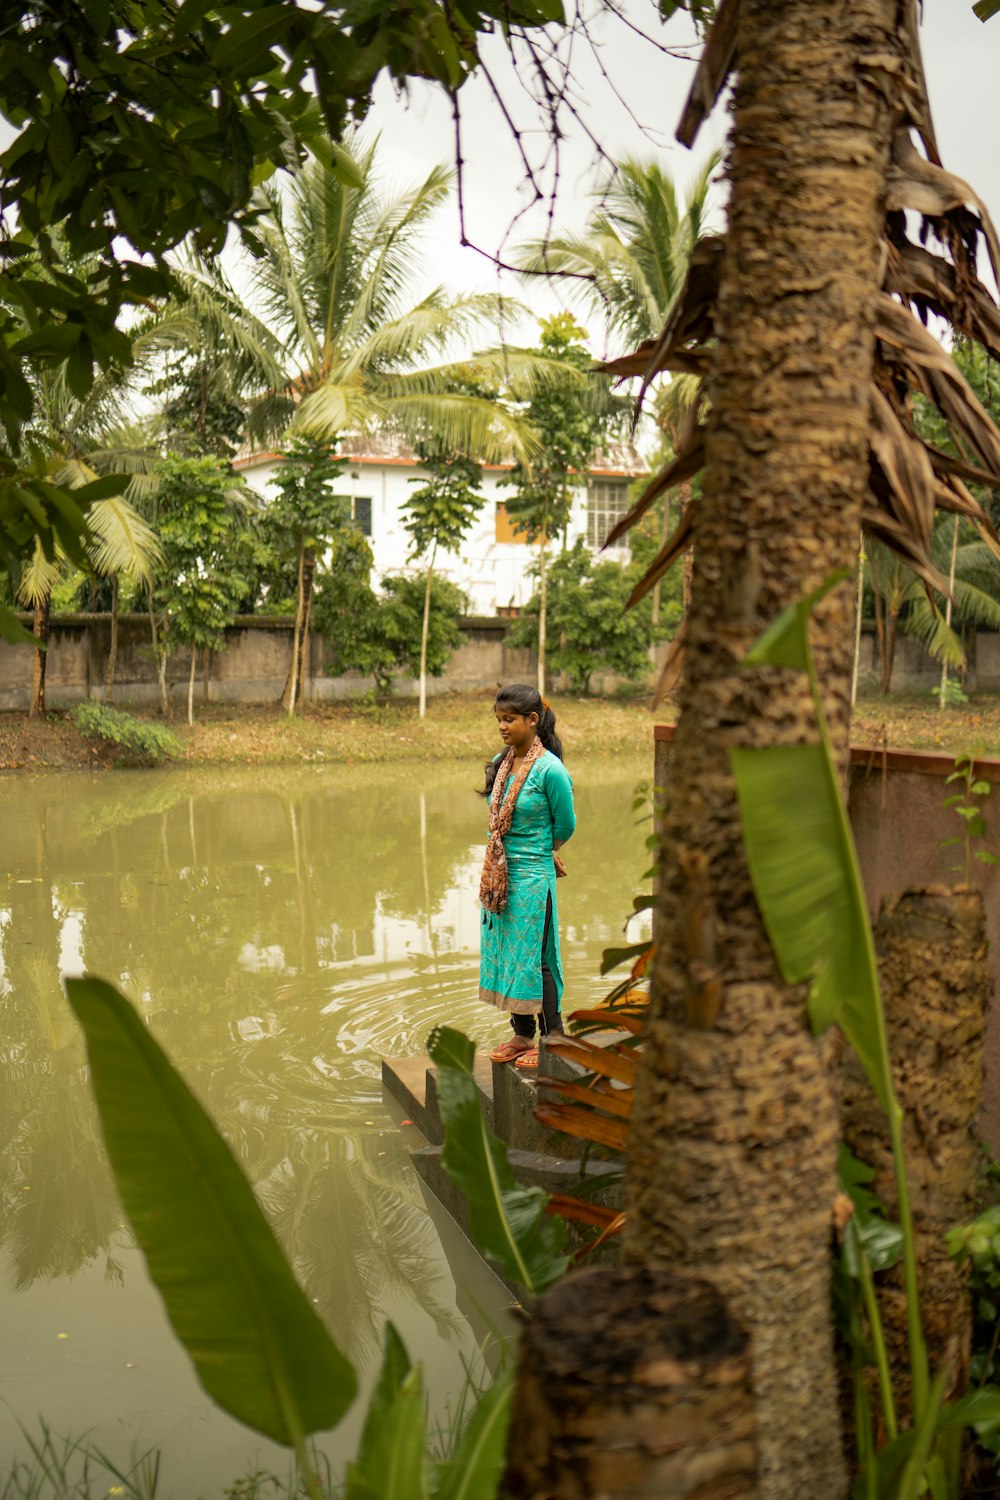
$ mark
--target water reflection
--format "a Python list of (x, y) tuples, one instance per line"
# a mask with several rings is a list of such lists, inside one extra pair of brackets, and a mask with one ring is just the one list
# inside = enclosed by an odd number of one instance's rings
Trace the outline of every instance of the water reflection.
[[(104, 1164), (79, 1035), (60, 991), (60, 974), (86, 968), (123, 986), (222, 1129), (251, 1178), (304, 1284), (341, 1347), (363, 1368), (373, 1365), (387, 1309), (418, 1308), (438, 1346), (460, 1352), (470, 1338), (452, 1277), (396, 1129), (380, 1104), (379, 1057), (419, 1051), (434, 1023), (458, 1024), (482, 1041), (498, 1032), (498, 1022), (476, 999), (479, 912), (476, 898), (486, 819), (469, 771), (419, 767), (226, 774), (167, 773), (9, 779), (0, 786), (0, 988), (5, 1020), (0, 1048), (0, 1206), (9, 1285), (14, 1293), (100, 1265), (112, 1282), (133, 1279), (136, 1262)], [(580, 832), (567, 853), (571, 876), (559, 886), (569, 1005), (593, 1002), (604, 991), (597, 973), (600, 948), (617, 935), (643, 864), (642, 835), (629, 810), (629, 790), (648, 768), (623, 763), (577, 773)]]

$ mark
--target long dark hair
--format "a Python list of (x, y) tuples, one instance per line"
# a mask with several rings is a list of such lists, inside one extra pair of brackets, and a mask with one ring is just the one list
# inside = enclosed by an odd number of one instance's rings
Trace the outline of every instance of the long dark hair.
[[(493, 709), (506, 708), (527, 719), (533, 713), (538, 715), (537, 734), (545, 748), (562, 760), (563, 756), (563, 745), (556, 731), (556, 720), (554, 712), (535, 687), (524, 684), (514, 684), (499, 688)], [(500, 762), (490, 761), (485, 764), (485, 786), (480, 795), (488, 797), (491, 793)]]

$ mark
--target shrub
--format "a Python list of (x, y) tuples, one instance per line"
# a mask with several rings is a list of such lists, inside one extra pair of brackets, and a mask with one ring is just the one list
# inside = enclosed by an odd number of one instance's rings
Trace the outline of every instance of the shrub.
[(120, 748), (136, 761), (147, 764), (155, 764), (178, 754), (181, 747), (175, 735), (165, 726), (137, 719), (128, 712), (91, 701), (87, 701), (77, 706), (72, 716), (81, 733), (99, 738)]

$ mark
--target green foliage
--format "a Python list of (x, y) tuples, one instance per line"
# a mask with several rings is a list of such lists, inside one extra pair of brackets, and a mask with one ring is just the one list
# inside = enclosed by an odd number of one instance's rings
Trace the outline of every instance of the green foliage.
[[(421, 631), (427, 575), (419, 573), (414, 575), (393, 575), (382, 578), (384, 597), (379, 608), (382, 638), (393, 661), (405, 667), (413, 677), (419, 674)], [(466, 609), (466, 595), (455, 584), (435, 574), (431, 579), (430, 615), (428, 635), (426, 670), (432, 676), (441, 676), (452, 653), (462, 641), (457, 621)]]
[(188, 1090), (127, 1000), (102, 980), (87, 978), (65, 981), (68, 999), (85, 1032), (93, 1087), (109, 1157), (122, 1202), (177, 1337), (189, 1353), (202, 1386), (220, 1406), (255, 1430), (302, 1453), (306, 1434), (336, 1425), (356, 1396), (355, 1373), (329, 1337), (293, 1275), (247, 1181), (204, 1110)]
[(527, 404), (527, 417), (540, 438), (541, 448), (528, 465), (520, 462), (500, 484), (513, 487), (515, 493), (507, 502), (507, 511), (515, 528), (523, 532), (531, 543), (557, 537), (567, 526), (574, 491), (584, 480), (598, 445), (609, 429), (608, 407), (599, 405), (599, 393), (607, 388), (607, 382), (594, 375), (592, 399), (578, 377), (591, 368), (593, 361), (586, 344), (586, 332), (565, 312), (542, 320), (538, 354), (560, 363), (568, 374), (564, 380), (548, 382), (537, 389)]
[[(894, 1091), (882, 1000), (867, 905), (827, 730), (807, 632), (812, 607), (847, 574), (842, 573), (781, 614), (747, 655), (747, 664), (794, 668), (808, 675), (821, 744), (730, 751), (753, 887), (784, 979), (790, 983), (812, 982), (809, 1003), (814, 1030), (838, 1023), (853, 1046), (884, 1109), (892, 1151), (901, 1225), (886, 1225), (868, 1185), (873, 1175), (845, 1152), (841, 1161), (842, 1184), (854, 1202), (858, 1223), (845, 1229), (843, 1270), (837, 1287), (838, 1307), (852, 1346), (859, 1454), (863, 1468), (856, 1494), (910, 1500), (928, 1491), (945, 1500), (956, 1500), (959, 1478), (960, 1428), (1000, 1422), (1000, 1391), (977, 1391), (952, 1405), (944, 1403), (946, 1368), (930, 1381), (919, 1304), (914, 1236), (902, 1142), (902, 1112)], [(872, 1273), (902, 1252), (914, 1414), (914, 1427), (897, 1435), (893, 1394)], [(878, 1451), (863, 1367), (873, 1359), (878, 1373), (885, 1445)], [(870, 1346), (860, 1319), (862, 1306), (869, 1324)]]
[[(959, 1266), (968, 1266), (974, 1314), (973, 1335), (973, 1352), (970, 1364), (970, 1376), (977, 1386), (1000, 1395), (1000, 1229), (1000, 1206), (994, 1204), (969, 1224), (954, 1227), (947, 1235), (948, 1250)], [(996, 1468), (1000, 1473), (1000, 1421), (982, 1421), (976, 1424), (977, 1442), (991, 1454)]]
[[(678, 13), (688, 13), (692, 18), (703, 35), (712, 23), (717, 9), (715, 0), (658, 0), (660, 13), (664, 20), (669, 20)], [(981, 0), (981, 3), (992, 3), (992, 0)]]
[(962, 863), (947, 866), (948, 872), (960, 874), (964, 883), (968, 883), (971, 878), (973, 860), (990, 865), (1000, 864), (1000, 858), (985, 848), (973, 849), (974, 841), (986, 839), (987, 833), (982, 804), (992, 793), (991, 783), (976, 776), (974, 754), (966, 752), (955, 758), (953, 770), (946, 779), (946, 784), (958, 782), (963, 783), (960, 791), (946, 795), (943, 805), (945, 810), (952, 810), (961, 821), (961, 833), (940, 842), (939, 849), (962, 846)]
[(1000, 13), (1000, 0), (978, 0), (973, 6), (973, 13), (984, 23)]
[(448, 1027), (438, 1027), (430, 1035), (426, 1048), (436, 1068), (442, 1119), (446, 1130), (442, 1164), (467, 1199), (472, 1237), (480, 1249), (498, 1263), (504, 1275), (535, 1296), (562, 1276), (569, 1261), (564, 1253), (565, 1229), (560, 1220), (546, 1216), (547, 1195), (539, 1188), (522, 1188), (516, 1183), (508, 1161), (506, 1148), (487, 1126), (473, 1072), (474, 1046), (465, 1035)]
[[(652, 638), (649, 598), (643, 600), (636, 609), (625, 611), (626, 600), (637, 579), (638, 570), (613, 561), (595, 561), (582, 538), (574, 546), (555, 557), (548, 570), (548, 663), (552, 670), (566, 674), (574, 692), (587, 693), (592, 674), (601, 670), (615, 673), (633, 682), (649, 671), (648, 649)], [(537, 593), (514, 622), (510, 638), (513, 645), (537, 647), (539, 602)]]
[(374, 676), (380, 690), (386, 690), (391, 682), (395, 660), (394, 650), (386, 638), (382, 602), (371, 585), (372, 553), (367, 540), (352, 524), (339, 533), (323, 562), (317, 569), (312, 611), (313, 626), (324, 638), (332, 650), (326, 669), (335, 676), (352, 671)]
[(276, 496), (268, 503), (266, 517), (268, 534), (279, 553), (297, 559), (300, 548), (314, 551), (332, 542), (340, 530), (351, 524), (349, 500), (334, 488), (343, 471), (343, 464), (334, 456), (332, 443), (309, 436), (293, 436), (288, 440), (274, 479)]
[(225, 645), (225, 630), (238, 612), (247, 587), (236, 563), (234, 544), (242, 524), (242, 494), (227, 462), (208, 456), (197, 458), (171, 457), (158, 465), (157, 530), (164, 556), (151, 599), (158, 623), (160, 653), (164, 656), (182, 646), (222, 650)]
[(164, 726), (138, 719), (126, 711), (92, 701), (87, 701), (78, 705), (73, 712), (74, 721), (81, 733), (99, 738), (124, 750), (128, 756), (141, 763), (154, 764), (177, 755), (181, 747), (175, 735)]
[(429, 474), (429, 482), (409, 481), (422, 486), (411, 493), (406, 503), (406, 517), (403, 524), (411, 539), (411, 557), (419, 558), (435, 551), (458, 552), (465, 536), (485, 503), (485, 498), (479, 491), (482, 481), (482, 466), (463, 454), (449, 451), (437, 444), (421, 444), (418, 451), (422, 466)]

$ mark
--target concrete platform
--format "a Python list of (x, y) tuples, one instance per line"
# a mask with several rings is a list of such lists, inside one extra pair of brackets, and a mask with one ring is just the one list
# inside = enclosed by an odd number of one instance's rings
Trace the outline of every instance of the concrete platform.
[[(553, 1055), (546, 1056), (543, 1044), (538, 1075), (521, 1071), (510, 1065), (491, 1063), (486, 1053), (476, 1054), (474, 1072), (487, 1121), (508, 1148), (508, 1158), (517, 1181), (524, 1186), (538, 1186), (550, 1193), (573, 1193), (586, 1183), (588, 1199), (617, 1210), (623, 1202), (622, 1161), (585, 1157), (586, 1143), (545, 1130), (534, 1117), (539, 1087), (550, 1077), (578, 1078), (584, 1070)], [(407, 1131), (412, 1163), (424, 1183), (467, 1235), (468, 1217), (465, 1201), (442, 1166), (441, 1157), (444, 1134), (437, 1091), (436, 1070), (426, 1055), (382, 1060), (383, 1091), (393, 1098), (419, 1133)], [(613, 1258), (617, 1253), (617, 1241), (613, 1239), (600, 1259)], [(608, 1042), (620, 1040), (620, 1033), (608, 1033)]]

